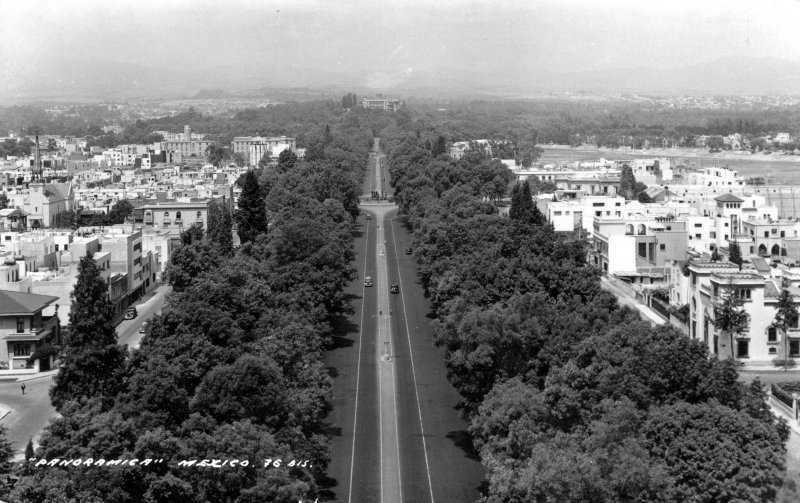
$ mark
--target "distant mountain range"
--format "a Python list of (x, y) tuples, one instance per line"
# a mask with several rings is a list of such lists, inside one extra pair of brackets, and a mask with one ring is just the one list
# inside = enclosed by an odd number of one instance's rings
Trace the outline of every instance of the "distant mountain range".
[(780, 59), (726, 58), (704, 63), (669, 69), (646, 69), (640, 68), (593, 71), (558, 72), (513, 68), (503, 72), (486, 72), (448, 68), (396, 69), (366, 69), (362, 72), (347, 73), (321, 70), (295, 65), (218, 66), (201, 71), (188, 71), (157, 66), (145, 66), (108, 61), (61, 60), (47, 63), (41, 71), (5, 79), (0, 84), (0, 95), (15, 101), (58, 99), (184, 98), (194, 96), (204, 88), (230, 92), (282, 87), (351, 90), (363, 95), (379, 92), (404, 96), (515, 96), (533, 93), (571, 91), (680, 95), (687, 94), (757, 94), (800, 95), (800, 63)]

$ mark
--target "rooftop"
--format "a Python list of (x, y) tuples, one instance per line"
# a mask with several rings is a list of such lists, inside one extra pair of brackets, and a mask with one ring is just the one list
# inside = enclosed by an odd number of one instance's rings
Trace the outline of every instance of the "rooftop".
[(30, 315), (41, 310), (51, 304), (57, 301), (60, 297), (45, 295), (24, 293), (12, 291), (0, 290), (0, 316), (19, 315)]
[(726, 193), (716, 197), (714, 201), (723, 202), (728, 202), (739, 203), (744, 202), (744, 200), (730, 193)]
[(711, 270), (736, 269), (738, 270), (738, 265), (731, 262), (725, 261), (712, 262), (710, 261), (692, 261), (689, 266), (690, 268), (699, 269)]
[(720, 283), (726, 282), (745, 283), (750, 283), (763, 284), (764, 280), (761, 276), (752, 273), (734, 272), (716, 272), (711, 275), (712, 281), (715, 280)]

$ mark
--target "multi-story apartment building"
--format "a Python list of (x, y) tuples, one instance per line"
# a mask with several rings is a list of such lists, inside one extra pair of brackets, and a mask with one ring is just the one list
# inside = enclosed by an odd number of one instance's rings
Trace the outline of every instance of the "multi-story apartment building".
[(49, 369), (53, 360), (52, 356), (28, 361), (38, 347), (48, 343), (58, 343), (60, 335), (58, 318), (54, 316), (43, 316), (42, 311), (57, 301), (58, 297), (11, 291), (0, 290), (0, 374), (9, 373), (31, 373)]
[(685, 174), (684, 178), (686, 184), (705, 187), (741, 187), (745, 185), (745, 179), (739, 176), (738, 172), (726, 168), (714, 167), (709, 168), (704, 168), (698, 171)]
[(207, 228), (209, 199), (204, 199), (199, 201), (181, 202), (162, 202), (150, 204), (146, 204), (140, 207), (142, 222), (145, 226), (149, 226), (161, 230), (170, 230), (176, 235), (197, 222)]
[(653, 283), (665, 281), (669, 276), (669, 269), (673, 261), (685, 262), (687, 254), (686, 247), (686, 221), (682, 219), (644, 215), (626, 218), (594, 217), (593, 243), (590, 260), (606, 274), (612, 274), (634, 283)]
[[(797, 362), (800, 357), (800, 329), (796, 326), (788, 329), (786, 336), (774, 327), (778, 298), (783, 288), (787, 288), (795, 298), (800, 292), (797, 287), (800, 282), (800, 271), (784, 267), (772, 272), (776, 274), (772, 278), (770, 272), (758, 273), (755, 269), (740, 271), (736, 265), (727, 263), (693, 262), (689, 265), (690, 281), (690, 336), (703, 342), (708, 346), (710, 353), (721, 358), (731, 357), (749, 365), (773, 365), (775, 361), (788, 358)], [(721, 304), (727, 295), (734, 295), (742, 302), (742, 306), (749, 319), (748, 325), (741, 334), (724, 334), (713, 325), (718, 313), (715, 308)]]
[(296, 138), (283, 136), (277, 137), (266, 137), (256, 136), (254, 137), (234, 137), (232, 147), (234, 154), (238, 153), (245, 157), (251, 167), (257, 166), (259, 161), (266, 156), (270, 158), (277, 158), (283, 151), (288, 149), (297, 154)]
[(175, 152), (183, 157), (204, 157), (209, 146), (215, 142), (204, 139), (193, 139), (190, 126), (185, 126), (182, 139), (170, 140), (165, 140), (160, 146), (165, 150)]

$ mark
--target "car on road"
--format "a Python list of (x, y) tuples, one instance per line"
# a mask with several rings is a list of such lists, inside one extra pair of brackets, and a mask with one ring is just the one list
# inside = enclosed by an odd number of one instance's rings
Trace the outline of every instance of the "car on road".
[(131, 307), (127, 309), (125, 313), (124, 318), (126, 320), (135, 319), (138, 314), (138, 313), (135, 307)]
[(364, 286), (367, 287), (371, 287), (373, 286), (373, 282), (371, 276), (365, 276), (364, 281)]
[(150, 322), (147, 321), (143, 322), (138, 331), (138, 332), (142, 334), (146, 333), (146, 331), (149, 325), (149, 323)]
[(410, 255), (412, 254), (412, 248), (408, 247), (406, 248), (405, 249), (405, 254)]
[(369, 213), (367, 213), (365, 218), (367, 219), (365, 220), (370, 220), (371, 218), (371, 214)]
[(392, 284), (390, 288), (390, 292), (393, 293), (399, 293), (399, 285), (396, 284)]

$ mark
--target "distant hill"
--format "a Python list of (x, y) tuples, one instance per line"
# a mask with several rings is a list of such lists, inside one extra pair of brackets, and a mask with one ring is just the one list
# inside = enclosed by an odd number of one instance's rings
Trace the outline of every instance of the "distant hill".
[(40, 64), (44, 69), (35, 73), (11, 76), (0, 82), (0, 94), (12, 99), (82, 98), (113, 99), (144, 97), (172, 98), (193, 96), (212, 99), (230, 93), (271, 87), (351, 90), (365, 94), (384, 91), (406, 96), (414, 94), (420, 95), (502, 96), (559, 91), (662, 94), (800, 94), (800, 63), (776, 59), (742, 58), (725, 58), (709, 62), (669, 69), (651, 69), (639, 68), (559, 73), (542, 69), (510, 68), (502, 72), (484, 72), (476, 70), (440, 67), (412, 69), (404, 68), (367, 69), (349, 73), (308, 68), (298, 65), (264, 65), (256, 63), (247, 67), (236, 65), (217, 66), (200, 71), (188, 71), (168, 67), (135, 65), (111, 61), (59, 60)]

